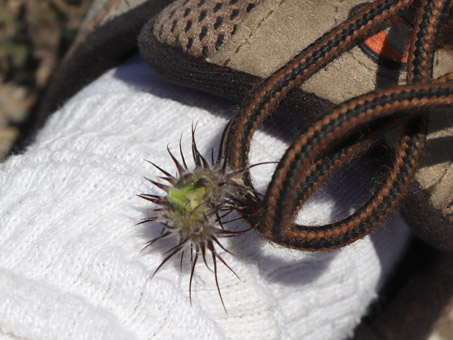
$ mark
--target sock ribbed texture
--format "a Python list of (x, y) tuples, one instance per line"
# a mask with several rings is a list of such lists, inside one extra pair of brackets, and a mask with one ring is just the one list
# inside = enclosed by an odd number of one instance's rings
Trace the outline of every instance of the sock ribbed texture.
[[(142, 251), (144, 243), (159, 234), (162, 229), (156, 224), (134, 225), (143, 218), (152, 215), (153, 205), (135, 196), (141, 193), (159, 193), (143, 176), (154, 179), (160, 173), (143, 159), (152, 161), (173, 174), (176, 170), (166, 150), (167, 144), (176, 154), (181, 133), (186, 159), (190, 159), (190, 131), (192, 123), (197, 123), (196, 138), (200, 151), (209, 158), (211, 148), (217, 146), (231, 109), (231, 103), (164, 82), (137, 57), (108, 72), (75, 96), (51, 118), (40, 132), (36, 141), (23, 155), (12, 156), (0, 165), (0, 339), (343, 339), (353, 331), (404, 249), (410, 231), (397, 215), (365, 238), (339, 250), (323, 253), (310, 253), (282, 248), (263, 239), (252, 231), (222, 243), (237, 256), (219, 252), (239, 276), (240, 281), (220, 263), (218, 267), (219, 282), (228, 314), (223, 311), (217, 292), (213, 274), (201, 263), (197, 266), (192, 289), (192, 307), (188, 299), (189, 264), (179, 271), (179, 256), (172, 259), (151, 279), (152, 274), (176, 240), (166, 240)], [(330, 186), (319, 191), (304, 207), (300, 215), (301, 222), (319, 224), (334, 219), (350, 210), (367, 193), (361, 184), (366, 179), (359, 167), (353, 167)], [(251, 162), (278, 160), (287, 145), (264, 132), (258, 132), (252, 145)], [(258, 188), (264, 189), (272, 174), (273, 164), (254, 167), (252, 172)], [(242, 221), (226, 226), (237, 231), (246, 227)]]

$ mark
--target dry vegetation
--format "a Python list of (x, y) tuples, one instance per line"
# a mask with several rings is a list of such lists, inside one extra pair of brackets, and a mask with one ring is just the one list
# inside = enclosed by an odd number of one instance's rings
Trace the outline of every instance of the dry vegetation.
[(92, 0), (0, 0), (0, 159), (5, 156), (19, 132), (18, 128), (36, 104), (39, 97), (46, 85), (52, 72), (58, 64), (75, 35), (80, 24)]

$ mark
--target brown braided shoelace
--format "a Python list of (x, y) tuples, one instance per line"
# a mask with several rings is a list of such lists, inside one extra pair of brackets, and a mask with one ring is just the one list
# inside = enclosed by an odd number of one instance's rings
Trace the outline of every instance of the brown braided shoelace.
[[(254, 132), (267, 116), (272, 113), (290, 90), (299, 86), (312, 75), (342, 53), (352, 47), (380, 24), (397, 13), (410, 7), (416, 7), (414, 30), (410, 44), (406, 85), (368, 93), (342, 103), (315, 122), (299, 135), (281, 158), (263, 199), (259, 199), (255, 213), (244, 214), (244, 218), (261, 234), (273, 241), (284, 246), (300, 249), (321, 251), (344, 246), (366, 235), (384, 221), (403, 196), (414, 174), (426, 136), (426, 130), (430, 112), (440, 108), (451, 113), (453, 101), (453, 72), (433, 80), (432, 75), (434, 55), (442, 25), (450, 25), (445, 18), (451, 6), (449, 0), (380, 0), (369, 4), (352, 17), (325, 34), (264, 81), (252, 92), (225, 129), (219, 159), (225, 159), (232, 169), (247, 169), (250, 145)], [(367, 149), (374, 140), (397, 124), (403, 124), (402, 132), (392, 164), (385, 180), (376, 185), (371, 196), (355, 213), (341, 221), (322, 226), (305, 226), (295, 224), (297, 213), (308, 198), (333, 172), (359, 152)], [(250, 174), (247, 170), (244, 175), (244, 182), (252, 187)], [(373, 132), (363, 133), (372, 126)]]

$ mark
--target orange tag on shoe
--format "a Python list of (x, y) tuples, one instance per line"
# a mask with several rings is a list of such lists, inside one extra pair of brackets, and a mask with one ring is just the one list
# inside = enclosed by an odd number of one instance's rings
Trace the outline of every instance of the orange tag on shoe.
[(388, 25), (378, 31), (374, 34), (365, 38), (363, 42), (360, 45), (361, 49), (376, 62), (384, 63), (388, 66), (400, 66), (408, 61), (409, 47), (409, 39), (413, 30), (412, 26), (406, 20), (400, 16), (396, 16), (389, 20)]

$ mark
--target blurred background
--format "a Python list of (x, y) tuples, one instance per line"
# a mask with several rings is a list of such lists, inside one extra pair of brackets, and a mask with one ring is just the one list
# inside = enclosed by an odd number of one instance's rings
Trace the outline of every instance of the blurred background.
[[(56, 69), (77, 33), (79, 27), (90, 5), (93, 0), (0, 0), (0, 161), (5, 158), (26, 121), (27, 116), (36, 109), (52, 73)], [(453, 308), (449, 308), (445, 315), (436, 326), (429, 340), (453, 340)]]
[(28, 114), (36, 108), (52, 73), (58, 65), (75, 36), (82, 20), (92, 1), (93, 0), (0, 0), (0, 160), (6, 156), (14, 141), (18, 136)]

